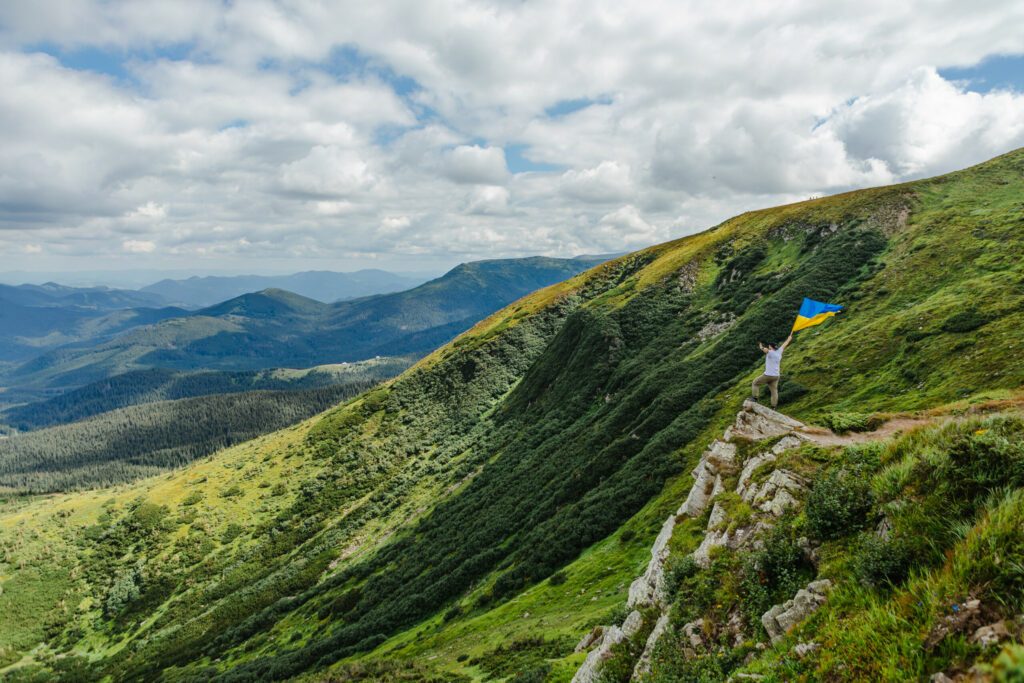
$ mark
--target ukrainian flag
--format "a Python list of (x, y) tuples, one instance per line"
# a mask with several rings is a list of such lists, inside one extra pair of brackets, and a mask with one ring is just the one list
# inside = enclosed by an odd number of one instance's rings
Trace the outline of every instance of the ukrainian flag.
[(798, 314), (793, 326), (792, 331), (796, 331), (820, 324), (838, 312), (843, 310), (843, 306), (820, 302), (808, 298), (804, 298)]

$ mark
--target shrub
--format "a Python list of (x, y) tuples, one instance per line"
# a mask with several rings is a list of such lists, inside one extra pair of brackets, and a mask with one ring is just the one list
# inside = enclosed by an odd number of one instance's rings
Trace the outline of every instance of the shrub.
[(184, 506), (192, 506), (200, 502), (203, 498), (203, 494), (198, 491), (192, 491), (184, 498), (181, 504)]
[(790, 517), (784, 517), (774, 529), (766, 536), (763, 547), (747, 555), (743, 564), (740, 586), (743, 610), (749, 624), (760, 630), (760, 616), (773, 605), (790, 598), (814, 576), (815, 570), (797, 541), (797, 530), (793, 525)]
[(808, 530), (813, 537), (820, 540), (834, 540), (863, 529), (869, 521), (869, 516), (874, 500), (874, 495), (871, 489), (868, 478), (856, 471), (843, 469), (835, 469), (826, 473), (815, 481), (807, 498), (806, 513)]
[(675, 557), (670, 557), (665, 574), (665, 583), (667, 596), (671, 602), (674, 599), (684, 581), (696, 575), (700, 570), (699, 566), (690, 554), (678, 559)]
[(849, 412), (834, 412), (826, 415), (822, 420), (823, 424), (837, 434), (844, 434), (850, 432), (861, 432), (872, 431), (878, 428), (884, 421), (880, 418), (873, 415)]
[(872, 533), (864, 535), (857, 547), (852, 562), (852, 569), (859, 582), (868, 587), (897, 586), (908, 576), (911, 565), (911, 553), (906, 543), (899, 538), (883, 539)]
[(568, 578), (566, 572), (559, 570), (561, 571), (556, 572), (549, 577), (549, 583), (554, 586), (565, 584)]
[(981, 327), (989, 322), (989, 318), (975, 310), (970, 310), (957, 313), (946, 319), (941, 328), (944, 332), (959, 333), (969, 332)]

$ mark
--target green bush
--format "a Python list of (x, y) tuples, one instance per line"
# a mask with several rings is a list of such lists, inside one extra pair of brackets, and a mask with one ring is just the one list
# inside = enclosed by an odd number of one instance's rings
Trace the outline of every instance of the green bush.
[(562, 585), (566, 582), (568, 578), (566, 573), (563, 571), (559, 571), (552, 574), (549, 578), (549, 583), (554, 586)]
[(989, 322), (989, 318), (975, 310), (970, 310), (957, 313), (946, 319), (941, 328), (944, 332), (959, 333), (969, 332), (981, 327)]
[(882, 539), (871, 532), (863, 536), (856, 548), (851, 567), (859, 582), (868, 587), (898, 586), (908, 576), (911, 566), (912, 554), (907, 544), (898, 538)]
[(684, 582), (697, 574), (700, 570), (699, 566), (690, 554), (680, 558), (670, 557), (667, 566), (665, 574), (665, 581), (666, 593), (670, 601), (674, 599), (681, 586)]
[(808, 530), (813, 537), (820, 540), (835, 540), (863, 529), (868, 523), (874, 497), (868, 478), (856, 470), (834, 469), (815, 479), (807, 498), (806, 513)]
[(791, 516), (787, 515), (767, 535), (761, 548), (747, 555), (744, 559), (740, 584), (742, 608), (749, 625), (758, 630), (762, 629), (760, 618), (772, 605), (790, 598), (815, 575), (815, 569), (798, 543), (799, 530), (793, 525)]
[(873, 415), (850, 412), (835, 412), (825, 415), (822, 420), (823, 424), (837, 434), (844, 434), (850, 432), (862, 432), (873, 431), (883, 424), (884, 420)]

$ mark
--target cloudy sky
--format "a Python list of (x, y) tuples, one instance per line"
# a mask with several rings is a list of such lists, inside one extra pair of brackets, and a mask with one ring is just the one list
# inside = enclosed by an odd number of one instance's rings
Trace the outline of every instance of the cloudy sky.
[(428, 269), (486, 257), (619, 252), (693, 233), (744, 210), (949, 171), (1024, 145), (1024, 2), (1008, 1), (704, 2), (382, 0), (378, 2), (175, 0), (129, 1), (35, 0), (0, 4), (0, 271), (109, 268), (274, 271), (369, 268)]

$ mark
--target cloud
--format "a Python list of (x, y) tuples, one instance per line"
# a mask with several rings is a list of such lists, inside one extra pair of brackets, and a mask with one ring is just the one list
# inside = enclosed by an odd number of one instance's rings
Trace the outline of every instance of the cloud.
[(507, 180), (508, 172), (504, 150), (498, 147), (483, 147), (475, 145), (459, 145), (448, 153), (445, 160), (445, 173), (449, 178), (458, 183), (501, 185)]
[(484, 215), (498, 215), (507, 213), (510, 193), (506, 188), (498, 186), (478, 186), (473, 189), (468, 197), (465, 212), (469, 214)]
[(143, 240), (125, 240), (122, 244), (123, 251), (134, 254), (140, 254), (151, 253), (155, 251), (156, 245), (153, 241)]
[(319, 145), (312, 148), (307, 155), (300, 160), (283, 165), (280, 172), (281, 186), (287, 191), (302, 195), (316, 197), (344, 197), (356, 195), (373, 187), (377, 180), (366, 162), (354, 151), (334, 146), (325, 146)]
[(624, 163), (605, 160), (595, 167), (578, 171), (572, 170), (566, 171), (561, 178), (562, 191), (570, 197), (592, 203), (615, 203), (630, 199), (634, 193), (633, 184), (630, 175), (630, 167)]
[[(975, 65), (987, 55), (1023, 53), (1024, 5), (1007, 0), (859, 2), (715, 5), (659, 0), (629, 7), (606, 0), (512, 3), (496, 0), (449, 3), (325, 3), (307, 0), (224, 3), (219, 0), (148, 0), (113, 4), (99, 0), (0, 3), (0, 252), (19, 253), (28, 265), (76, 268), (129, 265), (133, 253), (173, 267), (317, 268), (316, 259), (347, 265), (460, 261), (473, 257), (620, 251), (699, 230), (744, 210), (829, 193), (950, 171), (1024, 144), (1024, 93), (1008, 91), (977, 94), (941, 77), (936, 67)], [(522, 157), (558, 170), (519, 172)]]

